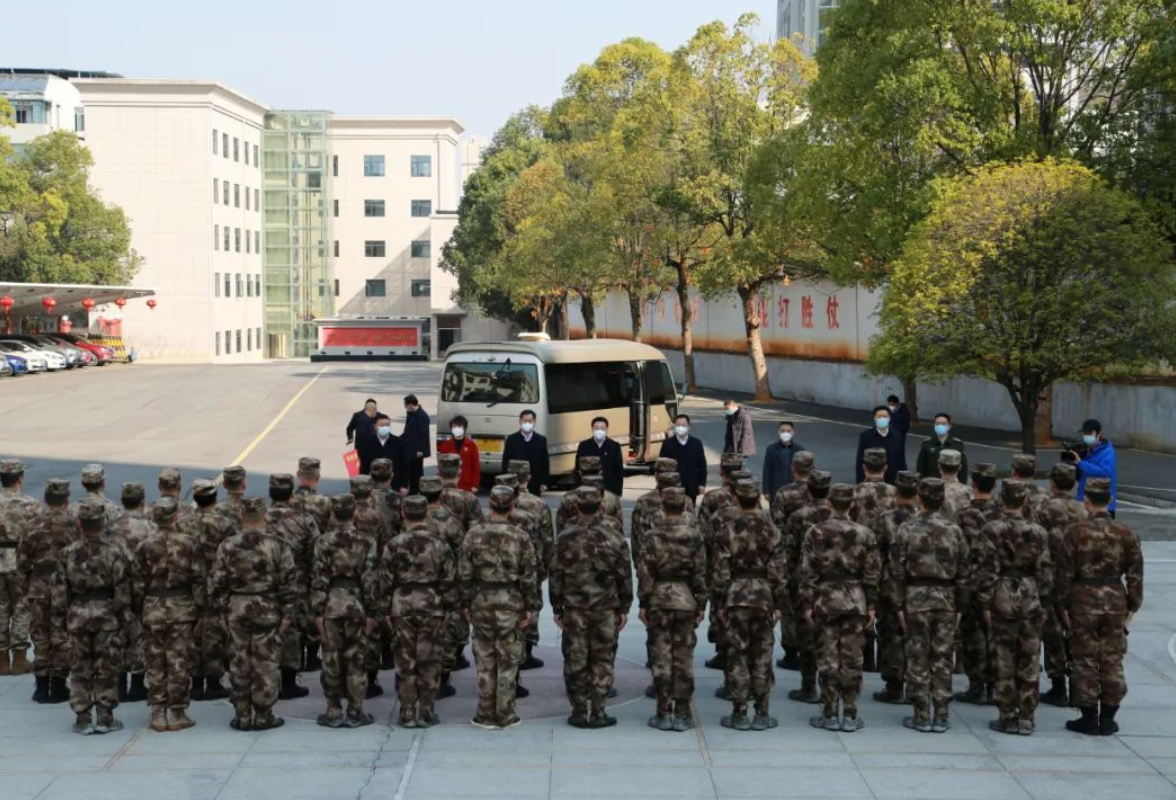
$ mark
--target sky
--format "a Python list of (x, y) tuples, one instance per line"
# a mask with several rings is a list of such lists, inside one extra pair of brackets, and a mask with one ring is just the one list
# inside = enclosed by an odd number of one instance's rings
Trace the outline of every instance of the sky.
[(178, 2), (171, 0), (57, 0), (8, 4), (4, 12), (0, 67), (68, 68), (114, 72), (129, 78), (212, 79), (275, 108), (324, 109), (345, 115), (454, 116), (473, 134), (490, 137), (511, 113), (529, 104), (548, 104), (559, 95), (565, 78), (581, 64), (592, 61), (604, 45), (638, 35), (671, 49), (686, 41), (698, 26), (718, 18), (732, 24), (742, 12), (755, 11), (761, 18), (761, 36), (768, 40), (775, 25), (775, 0), (546, 0), (509, 0), (497, 3), (469, 0), (359, 2), (355, 0), (267, 0)]

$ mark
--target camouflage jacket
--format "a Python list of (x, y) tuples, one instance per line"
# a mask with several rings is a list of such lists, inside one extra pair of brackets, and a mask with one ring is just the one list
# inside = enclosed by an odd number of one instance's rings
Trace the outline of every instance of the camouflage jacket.
[[(567, 492), (561, 499), (556, 515), (555, 533), (557, 537), (563, 532), (566, 527), (576, 523), (578, 515), (578, 502), (575, 492)], [(602, 494), (601, 510), (604, 515), (613, 518), (623, 526), (623, 509), (619, 498), (611, 492), (605, 491)]]
[(1144, 584), (1144, 560), (1139, 539), (1131, 530), (1103, 512), (1069, 526), (1065, 532), (1056, 569), (1058, 600), (1073, 614), (1080, 615), (1136, 613), (1142, 605)]
[(510, 512), (507, 519), (510, 524), (527, 533), (531, 540), (535, 556), (535, 570), (537, 583), (541, 585), (546, 578), (546, 564), (550, 557), (550, 552), (544, 543), (541, 519), (534, 514), (521, 508), (516, 505)]
[(237, 528), (227, 516), (216, 513), (214, 509), (210, 508), (197, 508), (192, 515), (180, 522), (177, 527), (182, 531), (196, 537), (202, 546), (204, 560), (209, 576), (219, 547), (223, 541), (237, 532)]
[(241, 502), (244, 498), (244, 494), (238, 495), (229, 494), (225, 499), (218, 502), (214, 507), (214, 511), (225, 516), (233, 523), (235, 527), (240, 528), (241, 524)]
[(800, 600), (803, 607), (813, 609), (815, 619), (833, 619), (849, 615), (864, 616), (875, 607), (880, 571), (880, 561), (873, 531), (843, 516), (833, 516), (809, 529), (801, 548), (801, 560), (798, 578)]
[(510, 612), (539, 611), (543, 605), (537, 574), (537, 558), (532, 538), (529, 534), (502, 518), (491, 516), (486, 521), (471, 528), (464, 541), (460, 560), (459, 581), (463, 606), (476, 614), (482, 611), (506, 611)]
[(806, 481), (795, 481), (778, 490), (771, 501), (770, 512), (772, 521), (782, 533), (786, 529), (788, 518), (795, 512), (813, 503), (812, 495)]
[(891, 575), (891, 563), (890, 558), (901, 527), (919, 513), (915, 506), (897, 506), (878, 517), (874, 527), (875, 536), (878, 545), (881, 569), (879, 592), (879, 604), (885, 604), (896, 610), (901, 609)]
[[(630, 520), (630, 540), (634, 563), (640, 559), (640, 550), (645, 535), (664, 518), (661, 494), (656, 489), (642, 495), (635, 501)], [(693, 502), (687, 497), (684, 518), (688, 518), (697, 523), (697, 518), (693, 511)]]
[(627, 613), (633, 602), (632, 572), (629, 548), (623, 537), (616, 536), (615, 529), (594, 520), (572, 522), (567, 526), (556, 540), (550, 575), (549, 595), (555, 616), (563, 615), (565, 609), (590, 610), (614, 610), (618, 613)]
[(457, 573), (457, 556), (441, 536), (436, 533), (427, 522), (406, 522), (404, 530), (391, 540), (383, 556), (381, 573), (384, 595), (390, 599), (390, 615), (394, 617), (407, 616), (436, 616), (445, 614), (454, 608), (459, 600), (456, 581)]
[(72, 634), (118, 631), (132, 620), (130, 571), (123, 547), (100, 533), (82, 536), (61, 551), (61, 569), (52, 587), (55, 605), (65, 610), (65, 627)]
[(1028, 493), (1024, 508), (1024, 515), (1026, 519), (1036, 521), (1042, 511), (1044, 505), (1049, 502), (1052, 498), (1050, 491), (1032, 481), (1027, 482)]
[(945, 498), (941, 512), (949, 521), (954, 521), (960, 510), (969, 506), (972, 500), (971, 488), (955, 479), (954, 481), (944, 481)]
[(24, 537), (27, 529), (35, 517), (28, 512), (35, 507), (16, 503), (0, 504), (0, 576), (18, 573), (17, 557), (20, 543)]
[(207, 602), (208, 571), (202, 542), (197, 537), (175, 528), (156, 528), (152, 535), (137, 545), (131, 565), (133, 607), (141, 612), (143, 625), (196, 622)]
[[(483, 521), (484, 517), (481, 506), (476, 496), (472, 493), (461, 489), (455, 486), (451, 487), (447, 486), (442, 490), (441, 502), (446, 505), (462, 524), (463, 531), (468, 531), (470, 527)], [(523, 495), (520, 492), (520, 502)], [(548, 523), (550, 527), (550, 518)]]
[(768, 612), (785, 609), (787, 599), (786, 566), (781, 536), (766, 511), (757, 510), (744, 510), (723, 521), (711, 575), (711, 585), (713, 594), (722, 608), (737, 607), (752, 608)]
[(108, 498), (101, 492), (94, 492), (88, 491), (80, 498), (70, 503), (69, 508), (70, 514), (76, 518), (82, 502), (86, 499), (96, 499), (105, 507), (106, 515), (106, 524), (108, 528), (127, 513), (126, 509), (119, 503), (113, 501)]
[(798, 576), (801, 563), (801, 556), (803, 545), (808, 533), (814, 526), (830, 519), (833, 510), (822, 500), (801, 509), (789, 516), (787, 528), (783, 533), (783, 540), (787, 572), (794, 593), (799, 590)]
[(938, 512), (930, 513), (923, 512), (901, 525), (890, 549), (888, 571), (894, 593), (893, 598), (897, 609), (910, 613), (954, 611), (966, 607), (970, 576), (968, 572), (968, 549), (962, 529)]
[(53, 585), (57, 579), (63, 550), (80, 537), (76, 520), (66, 508), (48, 508), (31, 523), (17, 550), (17, 567), (21, 585), (21, 594), (28, 599), (50, 599), (53, 595)]
[[(518, 508), (529, 513), (536, 518), (540, 526), (542, 543), (542, 551), (537, 553), (546, 574), (549, 569), (554, 547), (555, 534), (552, 513), (546, 502), (539, 497), (520, 490), (517, 496), (516, 504)], [(475, 500), (475, 505), (478, 509), (478, 519), (474, 522), (481, 521), (481, 512)]]
[(882, 481), (867, 481), (857, 484), (854, 491), (854, 501), (851, 507), (849, 516), (851, 520), (867, 527), (873, 529), (878, 517), (895, 507), (896, 490), (893, 486)]
[(243, 621), (263, 630), (277, 625), (284, 619), (293, 620), (300, 603), (293, 555), (283, 540), (263, 530), (241, 530), (221, 543), (211, 572), (209, 601), (213, 608), (228, 614), (230, 619)]
[(450, 548), (454, 558), (454, 565), (458, 561), (465, 533), (460, 520), (453, 513), (449, 507), (441, 503), (430, 506), (426, 517), (426, 521), (431, 530), (445, 542)]
[(299, 487), (293, 495), (290, 501), (290, 505), (297, 510), (312, 517), (320, 534), (330, 527), (331, 506), (330, 498), (309, 487)]
[(267, 513), (266, 532), (282, 540), (290, 550), (294, 562), (298, 596), (304, 603), (309, 591), (309, 582), (314, 550), (314, 543), (320, 534), (313, 517), (285, 502), (274, 502)]
[(350, 523), (345, 523), (319, 536), (314, 543), (310, 583), (310, 616), (328, 619), (356, 619), (373, 618), (380, 615), (380, 578), (375, 545)]
[[(186, 503), (178, 496), (173, 496), (178, 508), (178, 517), (179, 523), (178, 527), (183, 528), (183, 523), (195, 513), (196, 507), (191, 503)], [(149, 507), (143, 512), (143, 516), (150, 520), (152, 517), (152, 512), (158, 501), (149, 505)]]
[(663, 518), (647, 533), (637, 565), (638, 595), (640, 608), (667, 611), (680, 611), (700, 613), (705, 610), (709, 592), (706, 550), (700, 529), (690, 516), (686, 515), (674, 518)]
[(705, 493), (698, 502), (698, 517), (701, 528), (705, 537), (711, 533), (712, 520), (724, 510), (729, 508), (738, 509), (738, 505), (733, 491), (725, 485)]
[(44, 510), (40, 502), (33, 497), (19, 492), (14, 489), (0, 489), (0, 519), (5, 521), (5, 533), (0, 538), (0, 542), (8, 544), (18, 544), (30, 525)]
[(1052, 569), (1046, 533), (1044, 529), (1018, 515), (1004, 514), (1001, 518), (985, 525), (976, 545), (978, 549), (976, 587), (977, 600), (981, 608), (990, 610), (994, 616), (1012, 620), (1028, 618), (1042, 614), (1042, 599), (1049, 597), (1052, 586)]
[(158, 528), (144, 512), (126, 512), (122, 517), (107, 525), (107, 534), (123, 547), (128, 563), (132, 563), (140, 546), (157, 532)]
[(391, 538), (393, 529), (388, 522), (388, 518), (376, 508), (371, 498), (361, 499), (356, 497), (356, 506), (355, 513), (352, 523), (359, 532), (375, 544), (377, 559), (379, 559)]

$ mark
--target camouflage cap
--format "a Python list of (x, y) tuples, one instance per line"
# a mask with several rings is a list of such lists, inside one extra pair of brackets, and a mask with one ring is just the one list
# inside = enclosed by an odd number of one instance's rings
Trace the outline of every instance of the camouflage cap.
[(89, 464), (82, 468), (81, 473), (81, 482), (85, 484), (102, 483), (105, 479), (105, 475), (103, 466), (98, 464)]
[(946, 492), (944, 480), (933, 478), (926, 478), (919, 481), (918, 486), (918, 494), (921, 499), (931, 502), (943, 502)]
[(502, 473), (495, 477), (495, 486), (505, 486), (511, 488), (512, 490), (518, 488), (520, 484), (519, 477), (513, 473)]
[(398, 513), (402, 506), (403, 496), (397, 491), (393, 490), (388, 492), (385, 496), (385, 503), (386, 507), (393, 511)]
[(1109, 478), (1092, 477), (1087, 480), (1085, 488), (1085, 493), (1087, 497), (1096, 502), (1103, 502), (1110, 498), (1111, 490), (1111, 482)]
[(157, 501), (153, 506), (151, 510), (151, 517), (154, 522), (158, 524), (166, 524), (176, 519), (179, 511), (179, 505), (173, 497), (164, 497)]
[(679, 487), (681, 483), (680, 475), (676, 472), (666, 472), (662, 473), (658, 473), (655, 478), (657, 488), (663, 490), (670, 488)]
[(240, 504), (240, 512), (242, 520), (248, 522), (255, 522), (265, 520), (267, 513), (267, 508), (264, 499), (257, 497), (246, 497), (241, 499)]
[(897, 493), (904, 497), (911, 498), (917, 496), (920, 483), (918, 473), (911, 471), (901, 471), (896, 474), (895, 486)]
[(740, 454), (734, 453), (723, 453), (720, 458), (720, 468), (722, 473), (730, 473), (743, 467), (743, 458)]
[(78, 520), (83, 522), (92, 521), (104, 521), (106, 517), (106, 507), (102, 502), (95, 498), (85, 498), (80, 504), (77, 513)]
[(850, 504), (854, 499), (854, 492), (855, 488), (853, 485), (844, 483), (835, 483), (830, 486), (829, 490), (828, 499), (833, 502), (839, 504)]
[(760, 496), (760, 490), (758, 485), (754, 480), (748, 479), (739, 479), (735, 481), (734, 488), (735, 494), (738, 498), (751, 499), (758, 499)]
[(661, 498), (663, 505), (667, 508), (674, 511), (680, 511), (684, 509), (686, 504), (686, 497), (685, 490), (680, 487), (668, 487), (662, 491)]
[(370, 467), (370, 475), (374, 481), (383, 482), (390, 480), (393, 474), (393, 465), (391, 459), (381, 458), (372, 461)]
[(512, 506), (514, 501), (515, 491), (508, 487), (499, 485), (492, 488), (490, 492), (490, 506), (492, 510), (500, 511), (508, 511)]
[(588, 475), (583, 475), (581, 479), (581, 483), (583, 487), (591, 487), (603, 491), (605, 486), (603, 475), (593, 474)]
[(49, 479), (46, 484), (45, 494), (46, 498), (54, 498), (59, 499), (68, 498), (70, 494), (70, 481), (66, 479)]
[(939, 454), (938, 463), (940, 467), (945, 467), (949, 469), (959, 469), (962, 464), (962, 454), (958, 449), (942, 449)]
[(140, 501), (145, 500), (146, 494), (144, 485), (136, 482), (122, 483), (121, 492), (121, 500)]
[(1001, 491), (1001, 500), (1007, 505), (1016, 507), (1024, 503), (1027, 497), (1029, 489), (1029, 483), (1019, 480), (1009, 479), (1002, 482)]
[(996, 464), (987, 462), (973, 464), (971, 474), (973, 478), (995, 478), (999, 472)]
[(418, 495), (406, 496), (402, 503), (403, 512), (407, 519), (416, 521), (425, 519), (428, 514), (429, 504), (426, 497)]
[(223, 481), (226, 486), (238, 486), (246, 480), (246, 471), (244, 467), (235, 465), (224, 468), (222, 472), (222, 477)]
[(578, 468), (581, 473), (593, 473), (602, 471), (602, 463), (600, 457), (596, 456), (586, 456), (578, 459)]
[(602, 500), (599, 490), (593, 487), (581, 486), (575, 492), (575, 497), (578, 508), (582, 510), (595, 510), (601, 504)]
[(350, 487), (352, 494), (362, 497), (370, 495), (374, 490), (374, 482), (369, 475), (359, 475), (350, 479)]
[(182, 475), (179, 469), (172, 467), (168, 467), (160, 471), (158, 479), (158, 485), (160, 489), (177, 490), (182, 488)]
[(818, 470), (814, 469), (808, 476), (806, 481), (807, 485), (810, 490), (824, 490), (829, 488), (832, 483), (832, 476), (831, 472), (824, 470)]
[(879, 448), (870, 448), (865, 450), (863, 458), (863, 462), (866, 467), (876, 470), (882, 469), (887, 466), (887, 455), (886, 450)]
[(799, 451), (793, 455), (792, 464), (793, 469), (802, 474), (806, 474), (814, 468), (815, 464), (815, 458), (814, 454), (808, 451)]
[(331, 497), (330, 503), (332, 513), (336, 515), (341, 512), (344, 514), (354, 514), (356, 506), (356, 501), (354, 496), (350, 494), (339, 494)]
[(531, 471), (531, 467), (530, 462), (524, 459), (513, 459), (508, 462), (507, 467), (508, 471), (519, 476), (520, 481), (530, 477)]
[(678, 464), (676, 459), (658, 457), (655, 462), (654, 467), (655, 474), (666, 473), (677, 473), (678, 469)]
[(433, 476), (422, 477), (419, 482), (420, 494), (430, 500), (442, 494), (444, 490), (444, 484), (441, 478)]
[(0, 475), (11, 476), (22, 476), (24, 473), (24, 466), (22, 462), (18, 460), (5, 460), (0, 463)]
[(215, 482), (207, 479), (196, 479), (193, 484), (193, 497), (216, 497), (218, 489)]
[(1012, 461), (1012, 468), (1015, 472), (1028, 474), (1036, 471), (1036, 455), (1020, 453), (1013, 456)]
[(437, 456), (438, 472), (444, 477), (455, 477), (460, 473), (461, 463), (461, 459), (460, 455), (454, 454), (440, 454)]
[(730, 473), (730, 477), (733, 482), (744, 480), (750, 480), (754, 478), (753, 473), (745, 469), (739, 469)]
[(282, 489), (293, 491), (295, 484), (294, 476), (287, 473), (278, 473), (270, 476), (269, 481), (269, 487), (273, 489), (284, 490)]
[[(1052, 466), (1050, 472), (1050, 479), (1058, 483), (1072, 484), (1077, 479), (1077, 471), (1075, 465), (1063, 462), (1059, 462)], [(1089, 488), (1089, 479), (1087, 484)]]
[(320, 459), (309, 457), (301, 457), (298, 461), (298, 466), (297, 470), (299, 474), (306, 475), (318, 475), (321, 471), (321, 463)]

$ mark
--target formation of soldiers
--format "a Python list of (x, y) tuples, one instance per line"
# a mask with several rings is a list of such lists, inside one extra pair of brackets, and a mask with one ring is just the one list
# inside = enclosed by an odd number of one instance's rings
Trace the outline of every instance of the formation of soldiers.
[[(36, 703), (70, 702), (78, 733), (103, 733), (122, 728), (113, 712), (120, 702), (148, 701), (153, 731), (191, 728), (189, 701), (230, 698), (236, 730), (268, 730), (284, 724), (273, 712), (277, 700), (306, 696), (297, 674), (319, 670), (326, 707), (317, 722), (332, 729), (372, 724), (363, 701), (383, 692), (378, 672), (395, 668), (401, 727), (424, 728), (440, 723), (436, 702), (453, 694), (450, 673), (471, 666), (462, 653), (471, 642), (479, 696), (473, 725), (491, 730), (517, 726), (516, 699), (527, 694), (519, 672), (543, 665), (534, 655), (544, 582), (561, 641), (570, 726), (595, 729), (617, 724), (608, 713), (618, 641), (635, 599), (644, 625), (656, 730), (692, 730), (696, 630), (709, 611), (708, 636), (725, 679), (717, 694), (732, 704), (720, 724), (738, 731), (766, 731), (779, 725), (770, 708), (776, 624), (786, 653), (779, 665), (801, 673), (790, 700), (820, 706), (810, 725), (850, 733), (865, 726), (858, 709), (863, 671), (876, 660), (886, 686), (874, 699), (913, 707), (903, 725), (921, 732), (946, 732), (951, 701), (997, 705), (993, 730), (1025, 736), (1034, 732), (1042, 642), (1051, 689), (1040, 700), (1082, 712), (1067, 728), (1090, 735), (1111, 735), (1126, 688), (1122, 665), (1130, 619), (1142, 603), (1143, 559), (1137, 536), (1108, 515), (1109, 483), (1091, 478), (1082, 504), (1074, 499), (1075, 468), (1063, 462), (1052, 467), (1048, 491), (1034, 485), (1035, 458), (1014, 456), (1012, 476), (998, 484), (996, 464), (976, 464), (962, 484), (958, 450), (939, 453), (940, 479), (904, 472), (887, 485), (885, 450), (865, 451), (863, 483), (837, 484), (808, 451), (795, 454), (791, 483), (766, 499), (737, 454), (721, 458), (722, 486), (690, 502), (671, 458), (656, 461), (656, 488), (636, 499), (627, 536), (619, 498), (604, 489), (599, 458), (580, 459), (581, 486), (564, 497), (556, 513), (528, 491), (529, 464), (511, 460), (491, 491), (486, 515), (474, 495), (457, 487), (460, 456), (438, 456), (438, 478), (423, 478), (416, 497), (392, 489), (392, 463), (382, 459), (350, 483), (350, 493), (328, 498), (318, 492), (319, 460), (300, 458), (296, 474), (270, 475), (267, 501), (248, 495), (245, 469), (228, 466), (221, 475), (225, 498), (214, 481), (195, 480), (190, 504), (181, 502), (182, 477), (174, 468), (159, 474), (159, 499), (148, 507), (144, 485), (124, 483), (118, 504), (106, 498), (103, 468), (92, 464), (82, 471), (83, 496), (72, 501), (69, 481), (50, 479), (41, 502), (24, 494), (21, 462), (0, 462), (0, 674), (34, 673)], [(952, 670), (966, 672), (968, 689), (952, 695)]]

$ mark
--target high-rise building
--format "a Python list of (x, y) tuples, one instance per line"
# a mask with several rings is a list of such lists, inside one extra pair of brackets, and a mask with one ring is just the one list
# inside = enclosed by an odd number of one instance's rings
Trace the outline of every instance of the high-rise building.
[(811, 57), (822, 43), (828, 26), (828, 12), (838, 7), (842, 0), (777, 0), (777, 38), (798, 37), (802, 50)]

